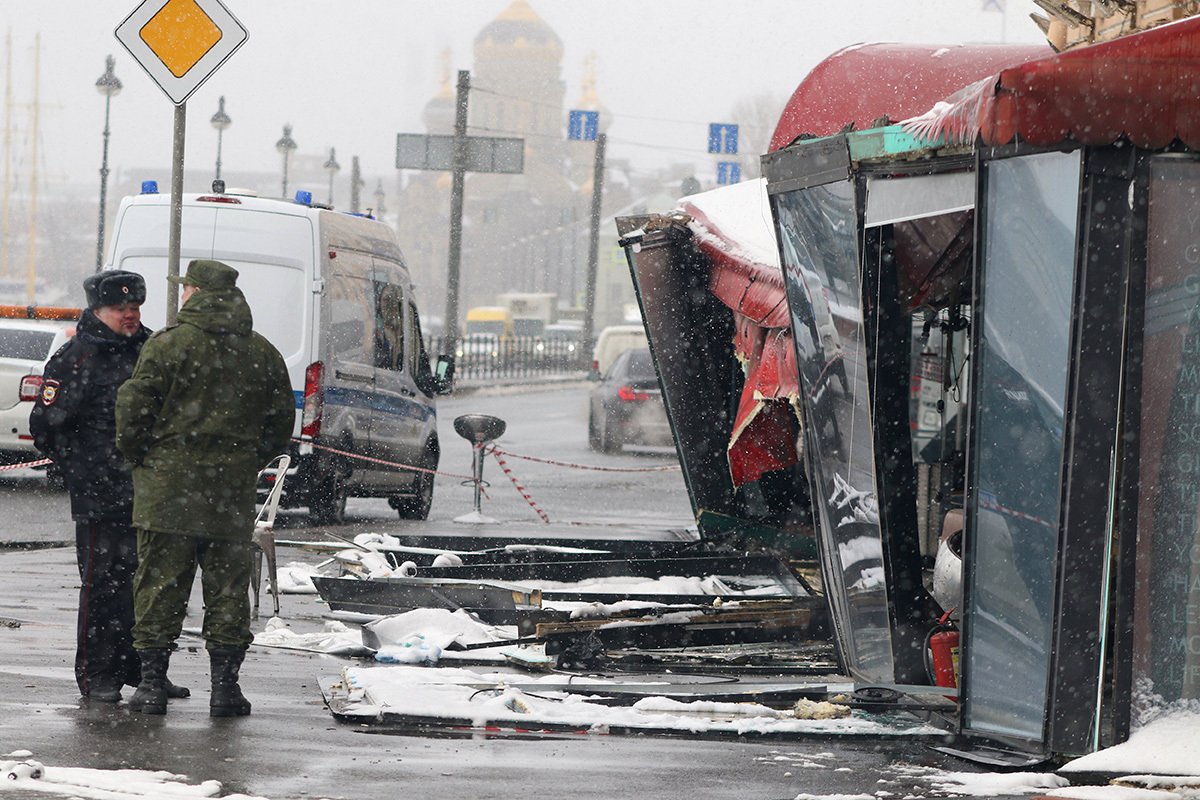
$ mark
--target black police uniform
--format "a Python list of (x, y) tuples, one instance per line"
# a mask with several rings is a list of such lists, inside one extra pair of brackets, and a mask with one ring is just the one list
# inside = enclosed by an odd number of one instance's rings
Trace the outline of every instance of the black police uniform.
[(85, 280), (89, 306), (77, 324), (76, 335), (56, 352), (45, 365), (42, 391), (30, 415), (30, 428), (36, 448), (60, 466), (71, 500), (71, 512), (76, 524), (76, 548), (81, 581), (79, 604), (75, 674), (82, 695), (119, 690), (123, 684), (136, 685), (140, 679), (140, 662), (132, 646), (131, 630), (133, 625), (132, 579), (137, 567), (136, 535), (131, 526), (133, 495), (131, 472), (115, 445), (115, 402), (118, 387), (131, 375), (142, 345), (151, 333), (143, 325), (130, 337), (116, 333), (93, 314), (92, 307), (145, 301), (144, 281), (134, 273), (110, 270)]

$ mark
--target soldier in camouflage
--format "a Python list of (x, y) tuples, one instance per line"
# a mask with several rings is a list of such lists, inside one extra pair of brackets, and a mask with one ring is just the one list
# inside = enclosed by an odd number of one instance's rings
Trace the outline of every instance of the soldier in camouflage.
[(152, 335), (144, 345), (132, 377), (121, 387), (116, 404), (117, 446), (133, 466), (134, 499), (133, 526), (137, 530), (139, 565), (134, 581), (134, 644), (142, 664), (142, 681), (129, 704), (147, 715), (166, 713), (165, 675), (170, 653), (182, 627), (197, 565), (200, 569), (205, 609), (202, 631), (212, 664), (211, 716), (249, 715), (251, 707), (238, 686), (239, 669), (251, 640), (248, 590), (251, 572), (257, 472), (286, 449), (294, 423), (295, 403), (284, 360), (274, 346), (252, 329), (252, 312), (236, 282), (238, 272), (219, 261), (193, 260), (182, 278), (183, 300), (177, 323)]

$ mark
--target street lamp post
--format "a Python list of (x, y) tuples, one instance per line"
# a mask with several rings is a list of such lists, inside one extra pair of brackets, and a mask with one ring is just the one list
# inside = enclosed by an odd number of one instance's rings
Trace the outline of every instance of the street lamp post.
[(322, 167), (329, 173), (329, 184), (328, 205), (333, 208), (333, 195), (334, 177), (340, 169), (340, 165), (337, 161), (335, 155), (335, 149), (331, 146), (329, 158)]
[(296, 142), (291, 138), (292, 126), (286, 123), (283, 127), (283, 135), (276, 143), (275, 148), (282, 156), (282, 191), (281, 196), (287, 198), (288, 174), (288, 166), (290, 153), (297, 148)]
[(382, 220), (385, 213), (385, 205), (384, 207), (385, 193), (382, 184), (382, 179), (379, 179), (374, 194), (376, 205), (374, 211), (375, 218)]
[(106, 206), (107, 179), (109, 174), (108, 165), (108, 151), (110, 132), (109, 124), (111, 99), (121, 91), (122, 83), (114, 74), (115, 59), (110, 54), (106, 59), (106, 72), (95, 82), (96, 90), (105, 96), (105, 120), (103, 132), (103, 153), (100, 174), (101, 179), (99, 205), (98, 238), (95, 270), (99, 273), (103, 264)]
[(215, 176), (215, 180), (221, 180), (221, 170), (222, 162), (221, 160), (223, 132), (231, 125), (232, 121), (228, 114), (225, 111), (225, 100), (224, 96), (220, 96), (219, 101), (219, 107), (216, 113), (211, 117), (210, 121), (213, 127), (217, 131), (218, 135)]

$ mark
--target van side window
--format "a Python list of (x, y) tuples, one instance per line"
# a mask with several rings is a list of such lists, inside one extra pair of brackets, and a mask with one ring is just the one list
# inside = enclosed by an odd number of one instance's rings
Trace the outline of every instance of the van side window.
[[(408, 341), (414, 344), (409, 348), (408, 357), (409, 364), (413, 375), (418, 375), (421, 371), (421, 364), (424, 354), (424, 350), (418, 313), (415, 305), (410, 302), (408, 306), (408, 312), (406, 316), (406, 336)], [(428, 371), (428, 360), (426, 356), (424, 367)]]
[(404, 369), (405, 358), (404, 301), (402, 289), (398, 285), (375, 282), (376, 316), (374, 347), (374, 365), (378, 368), (399, 371)]
[(375, 339), (375, 298), (369, 281), (341, 273), (332, 273), (329, 290), (331, 301), (331, 324), (330, 331), (332, 355), (340, 361), (368, 364), (372, 362), (367, 344)]
[(411, 345), (409, 351), (412, 375), (419, 389), (428, 395), (432, 396), (437, 391), (429, 361), (429, 357), (422, 334), (419, 318), (416, 306), (410, 302), (406, 319), (408, 340)]

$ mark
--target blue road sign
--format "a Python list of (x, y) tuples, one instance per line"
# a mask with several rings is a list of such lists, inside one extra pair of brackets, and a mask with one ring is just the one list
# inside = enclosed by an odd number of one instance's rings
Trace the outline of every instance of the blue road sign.
[(714, 123), (709, 125), (708, 146), (708, 152), (719, 154), (736, 154), (738, 150), (738, 125)]
[(599, 113), (594, 111), (570, 110), (569, 114), (568, 129), (568, 139), (582, 141), (593, 141), (597, 138), (598, 130)]
[(740, 166), (739, 162), (722, 161), (717, 163), (717, 181), (718, 185), (730, 185), (740, 182)]

